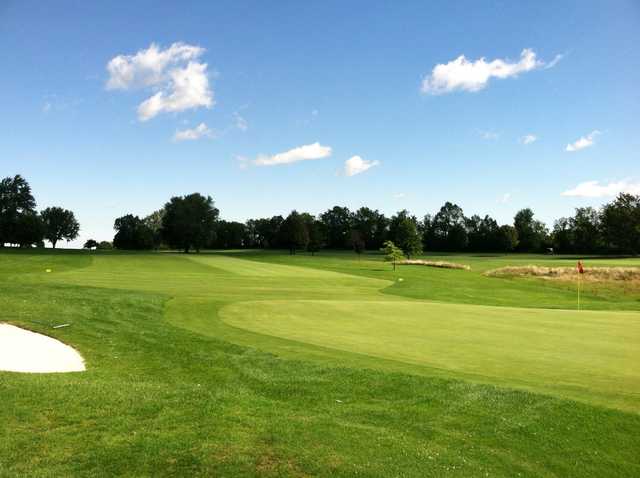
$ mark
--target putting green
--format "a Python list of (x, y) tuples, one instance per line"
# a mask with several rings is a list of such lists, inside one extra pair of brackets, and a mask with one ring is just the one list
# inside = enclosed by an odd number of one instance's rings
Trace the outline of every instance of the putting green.
[(636, 411), (640, 409), (640, 330), (640, 314), (632, 312), (610, 312), (527, 309), (406, 301), (269, 300), (235, 303), (223, 308), (220, 313), (224, 323), (254, 332), (320, 346), (449, 371), (454, 374), (484, 382), (529, 389)]

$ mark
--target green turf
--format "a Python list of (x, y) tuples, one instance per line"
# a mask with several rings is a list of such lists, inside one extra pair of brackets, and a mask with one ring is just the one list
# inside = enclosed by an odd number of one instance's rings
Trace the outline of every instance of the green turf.
[[(359, 261), (346, 254), (297, 255), (247, 252), (191, 255), (165, 253), (147, 254), (30, 253), (0, 251), (0, 318), (46, 333), (77, 347), (87, 360), (87, 373), (28, 375), (0, 372), (0, 476), (639, 476), (640, 422), (638, 359), (640, 304), (636, 290), (616, 287), (586, 289), (582, 305), (595, 311), (555, 310), (575, 308), (575, 291), (566, 286), (537, 280), (497, 279), (481, 276), (482, 271), (502, 265), (532, 263), (574, 264), (574, 258), (459, 256), (447, 259), (472, 265), (471, 272), (402, 267), (394, 273), (375, 255)], [(602, 265), (638, 264), (637, 260), (592, 259)], [(71, 327), (52, 329), (59, 323), (71, 323)]]

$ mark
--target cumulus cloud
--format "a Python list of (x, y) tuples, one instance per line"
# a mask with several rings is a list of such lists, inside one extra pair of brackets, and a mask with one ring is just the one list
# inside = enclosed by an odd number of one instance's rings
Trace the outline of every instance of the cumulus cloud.
[(500, 133), (493, 131), (488, 130), (486, 131), (479, 131), (479, 133), (483, 139), (488, 140), (496, 140), (500, 137)]
[(601, 134), (599, 130), (595, 130), (587, 135), (580, 138), (574, 142), (567, 145), (565, 149), (568, 152), (573, 152), (577, 151), (593, 146), (595, 143), (595, 137), (600, 134)]
[(269, 166), (294, 163), (300, 161), (320, 159), (330, 156), (332, 152), (332, 148), (328, 146), (323, 146), (316, 142), (312, 144), (300, 146), (287, 151), (270, 156), (264, 155), (260, 155), (252, 162), (258, 166)]
[(615, 196), (621, 193), (627, 193), (636, 195), (640, 195), (640, 182), (632, 182), (629, 180), (622, 180), (620, 181), (614, 181), (607, 184), (602, 184), (598, 181), (588, 181), (580, 183), (575, 188), (562, 192), (561, 196), (594, 198)]
[(381, 163), (379, 161), (375, 161), (365, 160), (359, 156), (352, 156), (352, 157), (345, 161), (344, 172), (345, 176), (353, 176), (364, 172), (375, 166), (379, 165)]
[(537, 59), (536, 54), (532, 49), (524, 49), (521, 53), (519, 61), (513, 63), (507, 59), (495, 59), (489, 62), (483, 57), (475, 61), (470, 61), (463, 55), (445, 64), (438, 64), (433, 68), (431, 73), (424, 78), (421, 87), (421, 93), (435, 95), (443, 94), (459, 90), (474, 92), (484, 89), (492, 78), (502, 79), (516, 76), (522, 73), (545, 67), (549, 68), (555, 66), (562, 57), (561, 55), (556, 56), (553, 61), (547, 64), (541, 60)]
[(109, 76), (106, 85), (107, 90), (151, 89), (156, 92), (138, 106), (139, 121), (146, 121), (163, 112), (176, 112), (199, 107), (213, 107), (213, 92), (210, 87), (207, 72), (207, 64), (196, 61), (206, 51), (202, 47), (180, 43), (175, 43), (163, 50), (157, 44), (152, 44), (148, 49), (139, 51), (133, 55), (119, 55), (111, 59), (107, 65)]
[(527, 134), (520, 138), (520, 142), (525, 145), (526, 145), (530, 144), (534, 142), (538, 139), (536, 135), (532, 134)]
[(234, 116), (234, 126), (238, 129), (242, 131), (247, 131), (248, 127), (248, 123), (246, 119), (243, 117), (237, 112), (235, 112), (233, 116)]
[(214, 137), (214, 133), (205, 123), (201, 123), (196, 127), (191, 129), (187, 129), (178, 131), (174, 134), (173, 140), (177, 142), (184, 141), (193, 140), (197, 140), (204, 137), (208, 137), (210, 138)]

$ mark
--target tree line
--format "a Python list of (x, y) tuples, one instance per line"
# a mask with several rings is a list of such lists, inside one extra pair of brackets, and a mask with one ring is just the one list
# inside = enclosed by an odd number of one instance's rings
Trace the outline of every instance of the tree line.
[(151, 249), (165, 246), (184, 250), (260, 248), (267, 249), (287, 249), (292, 254), (302, 250), (313, 254), (323, 249), (353, 249), (357, 254), (367, 250), (379, 250), (389, 240), (409, 258), (425, 251), (445, 252), (542, 252), (618, 254), (637, 254), (640, 250), (640, 196), (621, 194), (614, 200), (598, 209), (588, 207), (576, 209), (573, 217), (558, 219), (551, 230), (537, 218), (529, 207), (515, 213), (513, 224), (500, 224), (488, 215), (467, 217), (460, 206), (447, 201), (434, 215), (427, 214), (421, 220), (404, 209), (389, 218), (379, 211), (364, 207), (351, 211), (346, 207), (336, 206), (316, 216), (294, 210), (286, 217), (279, 215), (240, 222), (220, 219), (211, 197), (195, 194), (172, 198), (163, 208), (144, 218), (132, 215), (124, 216), (115, 220), (114, 247), (121, 249)]
[(20, 174), (13, 177), (6, 177), (0, 181), (0, 249), (6, 245), (23, 247), (44, 246), (44, 241), (48, 240), (54, 249), (59, 241), (63, 239), (69, 241), (75, 239), (79, 235), (80, 226), (72, 211), (59, 207), (49, 207), (39, 212), (36, 209), (36, 202), (28, 182)]
[[(254, 248), (290, 250), (291, 255), (303, 249), (314, 254), (322, 249), (352, 249), (358, 253), (368, 250), (379, 250), (388, 240), (401, 249), (409, 258), (425, 251), (444, 252), (545, 252), (551, 250), (561, 253), (636, 254), (640, 251), (640, 196), (623, 193), (598, 209), (588, 207), (576, 208), (574, 216), (557, 219), (550, 231), (528, 207), (516, 212), (512, 224), (500, 224), (488, 215), (467, 217), (460, 206), (447, 201), (434, 215), (428, 214), (420, 219), (403, 209), (389, 218), (379, 211), (364, 207), (351, 212), (347, 207), (335, 206), (317, 216), (294, 210), (286, 217), (279, 215), (240, 222), (223, 220), (211, 197), (195, 193), (189, 195), (173, 197), (161, 208), (145, 218), (130, 214), (115, 219), (113, 243), (88, 239), (84, 248), (145, 250), (163, 247), (184, 250)], [(72, 240), (78, 237), (80, 227), (72, 211), (57, 207), (49, 207), (39, 212), (29, 184), (21, 175), (0, 180), (0, 247), (11, 245), (23, 247), (43, 246), (46, 239), (55, 247), (60, 240)]]

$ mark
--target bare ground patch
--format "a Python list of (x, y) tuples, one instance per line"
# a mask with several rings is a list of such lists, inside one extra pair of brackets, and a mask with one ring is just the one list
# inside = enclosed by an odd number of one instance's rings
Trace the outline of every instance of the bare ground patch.
[(462, 264), (443, 261), (428, 261), (416, 259), (410, 260), (411, 259), (398, 262), (397, 264), (402, 265), (417, 265), (431, 267), (448, 269), (469, 270), (472, 268), (468, 265)]

